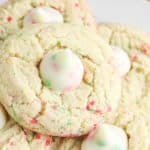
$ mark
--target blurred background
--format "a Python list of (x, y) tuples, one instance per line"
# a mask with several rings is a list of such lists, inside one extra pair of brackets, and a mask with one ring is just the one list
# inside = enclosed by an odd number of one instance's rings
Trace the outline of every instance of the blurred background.
[(87, 0), (91, 6), (97, 20), (97, 21), (106, 22), (116, 22), (123, 23), (141, 28), (145, 30), (146, 31), (150, 32), (150, 0)]

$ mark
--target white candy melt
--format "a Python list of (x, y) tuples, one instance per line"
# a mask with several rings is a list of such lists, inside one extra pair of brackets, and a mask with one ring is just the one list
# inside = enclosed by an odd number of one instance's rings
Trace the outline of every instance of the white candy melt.
[(31, 24), (42, 23), (53, 23), (51, 22), (58, 23), (62, 23), (64, 22), (62, 14), (58, 11), (52, 8), (47, 7), (43, 6), (35, 8), (34, 9), (30, 11), (28, 15), (24, 18), (24, 26), (27, 26)]
[(82, 145), (81, 150), (127, 150), (128, 148), (128, 144), (127, 137), (125, 133), (122, 129), (115, 126), (106, 124), (103, 124), (101, 125), (83, 141)]
[(113, 51), (113, 55), (110, 61), (110, 62), (114, 67), (120, 75), (120, 76), (124, 76), (125, 75), (129, 72), (131, 65), (131, 64), (130, 60), (126, 52), (120, 48), (116, 47), (112, 47)]
[(49, 89), (56, 90), (63, 92), (69, 92), (77, 88), (80, 84), (82, 80), (84, 71), (82, 62), (81, 62), (80, 58), (69, 49), (60, 49), (62, 50), (50, 51), (48, 52), (43, 59), (40, 65), (40, 72), (43, 82)]
[(0, 0), (0, 6), (1, 6), (7, 3), (9, 1), (7, 0)]
[(0, 129), (1, 129), (5, 126), (7, 118), (7, 116), (3, 108), (2, 107), (1, 105), (0, 108)]

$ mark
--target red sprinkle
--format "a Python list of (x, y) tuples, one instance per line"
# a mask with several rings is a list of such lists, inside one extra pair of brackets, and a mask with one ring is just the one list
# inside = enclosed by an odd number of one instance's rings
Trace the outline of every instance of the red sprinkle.
[(34, 118), (31, 119), (31, 124), (37, 124), (38, 121)]
[(90, 106), (88, 104), (86, 107), (87, 110), (90, 110)]
[(51, 144), (51, 140), (49, 139), (48, 138), (45, 142), (46, 147), (47, 146)]
[(8, 22), (11, 22), (12, 21), (12, 17), (10, 16), (8, 16), (7, 19)]
[(34, 137), (36, 139), (40, 139), (41, 137), (41, 135), (37, 133)]

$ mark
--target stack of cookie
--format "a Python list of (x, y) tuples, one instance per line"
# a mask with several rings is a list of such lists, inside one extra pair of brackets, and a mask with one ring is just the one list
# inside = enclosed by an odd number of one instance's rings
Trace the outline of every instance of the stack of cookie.
[(149, 99), (150, 95), (150, 69), (149, 65), (150, 61), (150, 38), (147, 34), (128, 27), (116, 24), (105, 24), (101, 23), (96, 25), (95, 20), (88, 6), (84, 0), (0, 0), (0, 104), (0, 150), (150, 150), (150, 116), (149, 118), (150, 103)]

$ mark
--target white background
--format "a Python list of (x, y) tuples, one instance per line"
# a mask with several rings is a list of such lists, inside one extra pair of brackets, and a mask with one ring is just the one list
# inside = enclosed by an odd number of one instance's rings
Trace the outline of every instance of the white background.
[(139, 27), (145, 30), (150, 32), (150, 0), (149, 1), (147, 0), (87, 0), (91, 6), (97, 20), (97, 21), (106, 22), (115, 22), (124, 23), (130, 25)]

